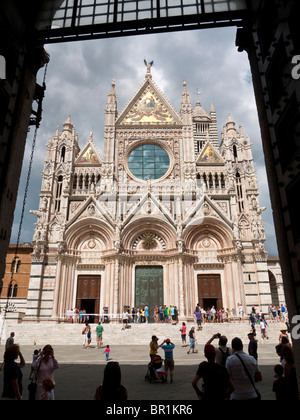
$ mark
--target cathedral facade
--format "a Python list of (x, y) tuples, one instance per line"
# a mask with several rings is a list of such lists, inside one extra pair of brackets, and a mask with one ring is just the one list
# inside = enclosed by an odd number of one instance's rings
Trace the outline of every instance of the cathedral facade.
[(100, 156), (91, 134), (84, 148), (80, 149), (76, 132), (70, 117), (48, 142), (42, 179), (39, 210), (32, 212), (37, 218), (33, 242), (34, 247), (26, 313), (26, 320), (52, 320), (65, 317), (68, 311), (76, 307), (98, 315), (105, 307), (112, 319), (122, 313), (124, 306), (135, 307), (148, 305), (152, 314), (154, 305), (176, 305), (182, 321), (192, 319), (195, 306), (236, 309), (238, 304), (243, 305), (246, 314), (254, 306), (267, 313), (272, 300), (265, 243), (265, 234), (259, 202), (258, 182), (254, 166), (250, 140), (230, 116), (225, 124), (219, 141), (216, 114), (213, 104), (208, 114), (199, 102), (193, 107), (184, 81), (180, 113), (175, 110), (154, 82), (149, 64), (144, 82), (122, 112), (118, 113), (114, 81), (108, 97), (105, 114), (104, 150)]

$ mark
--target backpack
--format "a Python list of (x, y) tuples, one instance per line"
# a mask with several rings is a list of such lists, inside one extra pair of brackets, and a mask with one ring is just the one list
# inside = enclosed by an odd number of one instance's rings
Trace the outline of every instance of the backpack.
[(229, 354), (229, 349), (228, 347), (226, 352), (224, 352), (220, 347), (219, 349), (222, 355), (221, 365), (224, 367), (225, 367), (227, 359), (230, 355)]

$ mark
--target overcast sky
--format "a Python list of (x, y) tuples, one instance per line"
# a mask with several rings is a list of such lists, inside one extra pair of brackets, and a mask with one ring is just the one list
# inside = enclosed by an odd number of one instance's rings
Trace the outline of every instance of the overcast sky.
[[(61, 128), (69, 113), (79, 135), (79, 144), (82, 150), (88, 139), (90, 131), (94, 131), (94, 142), (99, 152), (102, 153), (104, 132), (104, 112), (108, 94), (111, 89), (111, 81), (115, 79), (119, 114), (122, 111), (144, 81), (146, 70), (144, 63), (144, 58), (155, 63), (152, 69), (153, 79), (174, 107), (179, 112), (184, 79), (186, 81), (192, 104), (196, 104), (197, 92), (201, 91), (200, 100), (204, 108), (209, 112), (213, 102), (217, 113), (219, 135), (230, 112), (237, 123), (243, 125), (245, 133), (250, 137), (253, 147), (254, 161), (258, 176), (260, 191), (260, 205), (268, 209), (263, 214), (267, 238), (266, 247), (270, 257), (278, 256), (264, 161), (261, 143), (261, 138), (247, 53), (238, 53), (235, 44), (236, 29), (232, 28), (218, 29), (121, 38), (52, 45), (45, 46), (51, 58), (47, 76), (47, 89), (43, 107), (43, 119), (39, 130), (21, 240), (23, 242), (32, 240), (36, 218), (28, 211), (38, 209), (41, 178), (48, 139), (55, 134), (56, 126)], [(28, 137), (11, 242), (16, 242), (33, 132), (33, 127)], [(43, 75), (42, 69), (39, 74), (40, 83)]]

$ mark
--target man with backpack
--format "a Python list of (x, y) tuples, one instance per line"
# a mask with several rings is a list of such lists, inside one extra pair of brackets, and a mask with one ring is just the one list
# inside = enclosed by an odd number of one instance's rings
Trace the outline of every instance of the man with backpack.
[(216, 351), (216, 363), (224, 367), (225, 367), (226, 363), (228, 357), (232, 355), (232, 349), (228, 347), (227, 346), (228, 340), (226, 336), (221, 336), (221, 334), (214, 334), (212, 338), (208, 341), (206, 345), (210, 345), (215, 339), (219, 339), (219, 347), (215, 349)]

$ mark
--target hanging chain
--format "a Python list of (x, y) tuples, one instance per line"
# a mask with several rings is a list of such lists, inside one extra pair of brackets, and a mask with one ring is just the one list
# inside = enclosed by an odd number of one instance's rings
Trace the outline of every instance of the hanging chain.
[[(20, 220), (17, 239), (14, 258), (13, 260), (14, 262), (13, 269), (11, 275), (10, 281), (8, 287), (8, 292), (10, 292), (14, 279), (15, 270), (16, 266), (16, 262), (18, 254), (24, 218), (27, 199), (29, 188), (32, 169), (35, 149), (38, 131), (40, 125), (40, 121), (41, 120), (37, 121), (33, 139), (30, 157), (28, 170), (25, 189)], [(4, 329), (5, 321), (7, 312), (8, 312), (11, 293), (7, 293), (7, 299), (6, 304), (4, 310), (3, 320), (0, 335), (0, 345), (1, 343), (2, 337)], [(46, 89), (46, 79), (48, 67), (48, 63), (46, 63), (43, 81), (43, 93)], [(41, 106), (41, 103), (38, 105)]]

